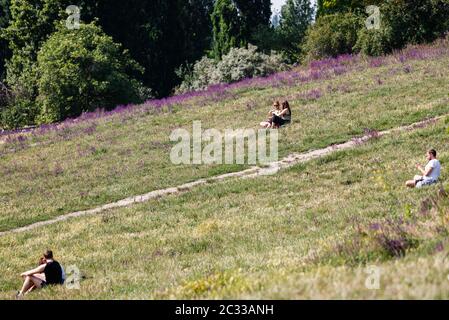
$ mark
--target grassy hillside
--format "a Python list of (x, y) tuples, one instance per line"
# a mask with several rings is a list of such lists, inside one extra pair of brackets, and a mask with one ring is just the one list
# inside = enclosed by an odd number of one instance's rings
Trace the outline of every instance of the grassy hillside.
[(168, 138), (173, 129), (180, 127), (192, 130), (192, 120), (201, 120), (203, 128), (256, 128), (259, 122), (264, 120), (273, 100), (286, 98), (292, 103), (295, 120), (290, 129), (282, 131), (280, 143), (280, 155), (320, 148), (335, 143), (345, 141), (370, 129), (380, 130), (414, 122), (432, 116), (449, 113), (447, 82), (448, 84), (449, 48), (447, 41), (431, 47), (413, 48), (390, 57), (368, 60), (347, 56), (312, 63), (310, 67), (225, 87), (214, 88), (198, 96), (175, 97), (167, 101), (154, 101), (138, 107), (121, 108), (110, 116), (86, 115), (85, 120), (69, 121), (56, 127), (45, 127), (30, 134), (2, 138), (8, 142), (0, 146), (0, 175), (4, 178), (0, 196), (0, 232), (70, 212), (86, 209), (131, 196), (217, 174), (242, 169), (238, 166), (175, 166), (170, 163), (169, 153), (172, 146)]
[[(442, 149), (449, 141), (444, 122), (430, 128), (381, 139), (354, 150), (338, 153), (282, 172), (278, 176), (227, 182), (199, 188), (180, 196), (173, 196), (124, 209), (114, 210), (100, 216), (78, 219), (20, 234), (2, 237), (2, 297), (8, 298), (18, 285), (17, 271), (33, 265), (36, 257), (30, 255), (48, 246), (53, 248), (64, 263), (77, 265), (86, 277), (80, 291), (61, 288), (36, 293), (33, 298), (240, 298), (375, 297), (448, 298), (449, 283), (443, 280), (448, 274), (447, 263), (433, 264), (434, 260), (447, 254), (447, 226), (431, 216), (423, 216), (419, 211), (423, 200), (436, 193), (437, 187), (410, 191), (403, 188), (403, 181), (413, 174), (413, 163), (422, 160), (421, 151), (429, 144)], [(408, 249), (406, 242), (402, 246), (407, 250), (406, 259), (393, 258), (395, 253), (379, 243), (371, 225), (386, 224), (385, 219), (394, 219), (405, 216), (409, 209), (408, 218), (415, 231), (409, 235), (391, 234), (390, 239), (406, 240), (410, 237), (415, 240)], [(366, 263), (381, 266), (385, 272), (380, 291), (372, 291), (365, 288), (364, 267)], [(447, 163), (449, 155), (446, 151), (440, 159)], [(442, 253), (434, 255), (439, 245), (443, 246)]]
[[(85, 277), (80, 290), (50, 289), (34, 294), (31, 298), (397, 298), (448, 298), (447, 228), (447, 208), (444, 197), (433, 200), (439, 186), (420, 190), (406, 190), (402, 183), (415, 174), (414, 162), (424, 162), (423, 153), (430, 146), (441, 151), (440, 158), (444, 166), (449, 157), (445, 149), (449, 139), (444, 120), (429, 127), (380, 138), (352, 150), (341, 152), (288, 169), (275, 176), (230, 181), (196, 188), (190, 193), (169, 197), (91, 217), (80, 218), (19, 234), (0, 237), (0, 266), (4, 271), (0, 279), (0, 298), (8, 298), (20, 284), (19, 272), (34, 266), (37, 256), (44, 248), (51, 247), (65, 265), (77, 265)], [(294, 124), (280, 132), (280, 155), (320, 148), (362, 135), (366, 130), (382, 130), (449, 113), (449, 43), (445, 41), (433, 45), (411, 48), (388, 57), (367, 60), (346, 56), (312, 63), (309, 67), (224, 87), (212, 88), (206, 92), (122, 109), (109, 115), (85, 115), (84, 120), (70, 121), (58, 126), (38, 129), (32, 133), (9, 135), (0, 146), (0, 173), (3, 179), (0, 194), (0, 232), (74, 211), (90, 208), (127, 197), (225, 172), (241, 170), (243, 166), (176, 166), (170, 163), (170, 132), (179, 126), (191, 130), (192, 120), (201, 120), (204, 128), (255, 128), (265, 117), (272, 100), (286, 98), (293, 104)], [(381, 290), (365, 289), (365, 267), (372, 264), (382, 267)]]

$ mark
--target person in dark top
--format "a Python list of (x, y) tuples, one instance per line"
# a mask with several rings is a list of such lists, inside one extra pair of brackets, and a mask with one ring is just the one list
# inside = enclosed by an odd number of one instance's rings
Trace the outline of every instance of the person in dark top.
[(21, 290), (17, 293), (16, 297), (19, 298), (23, 297), (25, 294), (29, 293), (35, 289), (40, 289), (48, 285), (56, 285), (64, 283), (64, 272), (62, 267), (57, 261), (53, 259), (53, 253), (51, 250), (47, 250), (42, 257), (39, 262), (39, 266), (36, 268), (25, 272), (20, 275), (24, 278), (24, 282)]
[(272, 108), (268, 114), (268, 119), (265, 121), (260, 123), (260, 125), (264, 128), (268, 129), (272, 127), (272, 121), (273, 117), (275, 114), (279, 114), (281, 111), (281, 105), (279, 101), (275, 101)]
[(281, 112), (278, 114), (274, 114), (272, 120), (272, 128), (279, 128), (283, 126), (291, 123), (292, 112), (288, 101), (284, 101), (282, 104)]

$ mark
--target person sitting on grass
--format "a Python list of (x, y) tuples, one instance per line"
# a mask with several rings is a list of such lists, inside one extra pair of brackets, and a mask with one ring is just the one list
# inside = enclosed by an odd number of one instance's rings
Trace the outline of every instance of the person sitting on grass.
[(24, 282), (21, 290), (17, 293), (16, 297), (20, 299), (25, 295), (36, 289), (41, 289), (48, 285), (56, 285), (64, 283), (64, 272), (61, 266), (57, 261), (53, 259), (53, 253), (51, 250), (47, 250), (39, 261), (39, 266), (36, 268), (25, 272), (20, 275), (24, 278)]
[(261, 127), (269, 129), (270, 127), (271, 129), (273, 124), (272, 122), (273, 116), (276, 114), (280, 114), (281, 110), (281, 106), (279, 101), (275, 101), (273, 104), (273, 107), (268, 114), (268, 119), (265, 121), (260, 123)]
[(416, 164), (417, 169), (423, 174), (415, 176), (413, 180), (406, 181), (406, 186), (412, 188), (420, 188), (437, 183), (440, 175), (441, 167), (440, 162), (436, 159), (437, 153), (433, 148), (427, 152), (426, 157), (428, 161), (427, 165), (423, 169), (423, 166), (419, 164)]
[(272, 128), (279, 128), (290, 123), (291, 123), (291, 118), (292, 114), (290, 106), (288, 102), (289, 101), (284, 101), (282, 104), (281, 112), (277, 114), (274, 114), (272, 120)]

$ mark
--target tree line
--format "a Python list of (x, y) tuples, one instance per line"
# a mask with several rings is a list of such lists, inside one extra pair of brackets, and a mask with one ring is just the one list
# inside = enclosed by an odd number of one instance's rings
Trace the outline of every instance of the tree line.
[[(371, 55), (382, 55), (409, 44), (431, 41), (448, 31), (449, 0), (318, 0), (316, 9), (310, 0), (287, 0), (275, 22), (271, 21), (271, 0), (265, 0), (61, 0), (0, 0), (0, 128), (4, 129), (57, 121), (99, 108), (112, 109), (120, 104), (139, 103), (153, 97), (166, 97), (180, 88), (187, 90), (201, 89), (217, 81), (237, 81), (244, 77), (258, 76), (285, 69), (285, 66), (345, 53), (359, 53)], [(369, 14), (365, 11), (366, 5), (379, 5), (382, 15), (382, 28), (368, 31), (364, 24)], [(69, 13), (65, 10), (70, 4), (80, 8), (80, 29), (68, 29), (66, 23)], [(240, 70), (237, 75), (232, 68)]]

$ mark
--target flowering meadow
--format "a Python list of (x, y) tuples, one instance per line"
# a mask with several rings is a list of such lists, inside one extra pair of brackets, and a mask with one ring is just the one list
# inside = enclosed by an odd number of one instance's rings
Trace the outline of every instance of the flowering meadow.
[[(401, 63), (405, 72), (410, 72), (411, 67), (407, 65), (408, 61), (436, 59), (449, 54), (449, 38), (440, 40), (433, 45), (410, 46), (403, 50), (397, 51), (392, 55), (384, 57), (363, 57), (359, 55), (344, 54), (334, 58), (328, 58), (312, 62), (306, 67), (296, 67), (289, 71), (277, 73), (266, 77), (250, 78), (234, 83), (214, 85), (203, 91), (194, 91), (172, 96), (167, 98), (149, 100), (141, 105), (121, 105), (110, 111), (99, 110), (86, 113), (76, 119), (69, 119), (61, 123), (43, 125), (37, 128), (0, 131), (0, 136), (4, 136), (37, 131), (36, 134), (43, 134), (51, 130), (57, 130), (91, 120), (114, 116), (126, 117), (132, 114), (142, 112), (167, 110), (169, 111), (176, 106), (180, 107), (187, 106), (205, 106), (212, 103), (216, 103), (237, 97), (240, 91), (271, 87), (276, 88), (297, 87), (307, 83), (328, 79), (356, 70), (362, 70), (366, 68), (378, 68), (382, 66)], [(317, 96), (318, 89), (313, 89), (303, 94), (305, 98)]]
[[(261, 298), (270, 299), (325, 298), (448, 298), (447, 263), (447, 208), (445, 194), (447, 173), (443, 171), (442, 184), (423, 190), (405, 190), (404, 182), (415, 174), (414, 163), (424, 161), (424, 152), (430, 146), (440, 151), (439, 159), (444, 164), (449, 160), (447, 122), (442, 120), (411, 131), (380, 137), (379, 132), (449, 113), (449, 42), (446, 38), (431, 45), (412, 46), (388, 56), (375, 58), (346, 55), (322, 60), (266, 77), (213, 86), (204, 91), (192, 92), (138, 105), (119, 106), (112, 111), (98, 111), (56, 124), (1, 133), (0, 140), (0, 231), (7, 231), (74, 212), (93, 208), (132, 196), (243, 169), (246, 165), (175, 165), (170, 162), (170, 133), (179, 127), (191, 131), (193, 121), (201, 120), (203, 130), (210, 128), (219, 129), (255, 128), (265, 119), (273, 101), (288, 99), (292, 107), (293, 123), (279, 132), (279, 156), (323, 148), (368, 134), (374, 139), (351, 150), (342, 151), (281, 171), (278, 175), (208, 184), (183, 193), (124, 208), (109, 210), (95, 216), (77, 218), (25, 232), (0, 236), (1, 298), (10, 298), (20, 284), (19, 271), (33, 267), (36, 259), (32, 254), (50, 246), (65, 265), (76, 265), (82, 273), (81, 289), (51, 288), (32, 295), (36, 299), (96, 299)], [(365, 287), (368, 265), (381, 269), (380, 287), (376, 291)]]

